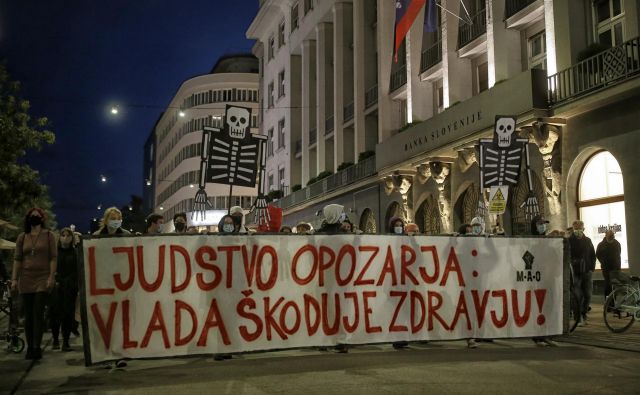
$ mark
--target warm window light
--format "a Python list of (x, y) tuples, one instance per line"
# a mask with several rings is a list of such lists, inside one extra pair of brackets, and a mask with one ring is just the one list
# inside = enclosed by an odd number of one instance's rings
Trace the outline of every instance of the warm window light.
[(194, 188), (194, 184), (190, 184), (190, 188)]
[(159, 208), (160, 210), (164, 210), (163, 206), (160, 206)]
[(186, 115), (184, 111), (179, 111), (178, 115), (181, 117), (185, 117), (185, 115)]

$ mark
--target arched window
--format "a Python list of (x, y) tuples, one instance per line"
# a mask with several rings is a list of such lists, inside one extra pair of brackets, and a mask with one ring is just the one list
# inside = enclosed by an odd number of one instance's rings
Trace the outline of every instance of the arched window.
[[(585, 226), (585, 233), (592, 241), (595, 247), (602, 240), (607, 229), (612, 228), (616, 231), (615, 236), (620, 243), (622, 248), (621, 258), (622, 268), (628, 268), (628, 259), (625, 214), (623, 182), (623, 176), (617, 160), (608, 151), (601, 151), (590, 158), (585, 165), (579, 178), (578, 200), (576, 204), (579, 209), (579, 215)], [(597, 262), (598, 269), (601, 263)]]

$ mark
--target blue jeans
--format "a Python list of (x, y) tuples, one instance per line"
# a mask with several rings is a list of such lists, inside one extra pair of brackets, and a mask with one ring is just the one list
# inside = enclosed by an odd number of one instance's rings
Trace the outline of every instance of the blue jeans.
[(586, 317), (586, 316), (591, 300), (593, 288), (592, 281), (592, 271), (588, 271), (580, 274), (574, 274), (574, 289), (576, 292), (578, 299), (580, 303), (582, 317)]

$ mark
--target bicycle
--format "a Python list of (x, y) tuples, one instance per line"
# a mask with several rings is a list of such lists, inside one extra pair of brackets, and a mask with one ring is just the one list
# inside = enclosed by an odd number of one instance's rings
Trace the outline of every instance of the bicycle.
[(626, 274), (620, 272), (622, 279), (617, 280), (613, 290), (605, 300), (603, 311), (604, 320), (605, 324), (610, 331), (614, 333), (622, 333), (632, 326), (635, 320), (640, 320), (640, 277), (634, 276), (629, 276), (627, 281)]
[(14, 317), (12, 309), (13, 307), (10, 285), (10, 281), (0, 281), (0, 310), (8, 316), (9, 320), (8, 328), (4, 333), (0, 334), (0, 338), (7, 342), (6, 350), (7, 352), (20, 353), (25, 349), (25, 341), (20, 337), (20, 333), (16, 326), (11, 324)]

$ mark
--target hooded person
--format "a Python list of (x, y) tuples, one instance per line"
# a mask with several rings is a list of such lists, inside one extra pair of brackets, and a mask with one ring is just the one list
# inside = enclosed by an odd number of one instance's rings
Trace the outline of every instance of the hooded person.
[(324, 234), (335, 234), (340, 233), (340, 230), (342, 222), (345, 218), (344, 210), (344, 206), (337, 204), (329, 204), (323, 208), (323, 215), (325, 219), (322, 226), (317, 233)]
[(229, 215), (240, 219), (240, 224), (239, 228), (238, 233), (244, 234), (249, 233), (248, 229), (245, 225), (245, 219), (244, 210), (239, 206), (232, 206), (229, 211)]
[(227, 214), (222, 217), (218, 224), (218, 234), (231, 234), (238, 233), (239, 223), (239, 219)]
[(480, 217), (474, 217), (471, 222), (470, 224), (472, 230), (471, 235), (484, 235), (484, 222), (482, 218)]

